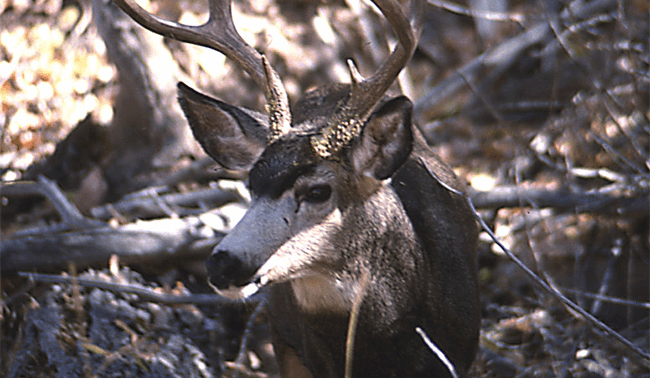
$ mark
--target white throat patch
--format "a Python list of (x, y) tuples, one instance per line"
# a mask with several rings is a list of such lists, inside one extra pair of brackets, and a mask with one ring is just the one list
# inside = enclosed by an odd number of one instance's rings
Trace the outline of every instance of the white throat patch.
[(331, 313), (348, 314), (352, 307), (359, 285), (357, 282), (350, 280), (342, 280), (333, 276), (317, 275), (302, 277), (291, 281), (291, 285), (298, 304), (304, 311), (313, 313), (320, 312), (325, 310)]

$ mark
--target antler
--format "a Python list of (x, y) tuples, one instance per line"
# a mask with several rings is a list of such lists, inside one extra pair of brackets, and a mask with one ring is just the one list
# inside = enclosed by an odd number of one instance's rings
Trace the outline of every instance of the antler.
[(209, 0), (209, 20), (202, 25), (196, 26), (185, 25), (159, 18), (143, 9), (133, 0), (112, 0), (116, 4), (139, 24), (151, 31), (172, 39), (211, 48), (220, 52), (231, 59), (250, 75), (253, 79), (264, 91), (267, 102), (267, 108), (271, 121), (271, 141), (288, 131), (291, 123), (291, 117), (287, 94), (277, 73), (263, 56), (244, 41), (237, 31), (232, 20), (231, 5), (230, 0)]
[(320, 156), (326, 158), (330, 157), (348, 143), (360, 133), (361, 127), (365, 122), (373, 109), (410, 59), (417, 45), (423, 22), (423, 0), (410, 0), (410, 17), (406, 16), (396, 0), (373, 0), (374, 4), (379, 8), (397, 35), (398, 43), (390, 55), (370, 78), (363, 79), (353, 64), (349, 63), (352, 82), (350, 97), (343, 110), (332, 119), (328, 127), (319, 135), (312, 138), (312, 146)]

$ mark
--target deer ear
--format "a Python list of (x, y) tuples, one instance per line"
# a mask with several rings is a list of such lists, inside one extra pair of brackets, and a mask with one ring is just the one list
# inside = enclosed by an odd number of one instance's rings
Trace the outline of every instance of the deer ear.
[(201, 145), (206, 153), (227, 169), (243, 171), (248, 171), (258, 159), (266, 146), (269, 134), (268, 117), (260, 113), (250, 110), (233, 106), (199, 93), (183, 83), (178, 82), (178, 99), (196, 139)]
[(372, 114), (364, 126), (357, 144), (352, 147), (352, 164), (357, 172), (382, 180), (389, 178), (404, 163), (411, 152), (413, 143), (412, 120), (412, 110), (413, 106), (410, 100), (404, 96), (400, 96), (385, 103)]

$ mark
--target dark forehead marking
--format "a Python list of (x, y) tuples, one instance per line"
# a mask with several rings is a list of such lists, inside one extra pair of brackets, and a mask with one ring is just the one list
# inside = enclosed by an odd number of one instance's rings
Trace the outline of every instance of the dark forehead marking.
[(276, 198), (293, 185), (297, 178), (314, 170), (316, 164), (319, 158), (312, 149), (309, 141), (309, 137), (305, 136), (303, 137), (296, 137), (286, 140), (281, 139), (268, 146), (258, 161), (251, 170), (249, 175), (251, 192), (257, 196), (268, 196), (272, 198)]

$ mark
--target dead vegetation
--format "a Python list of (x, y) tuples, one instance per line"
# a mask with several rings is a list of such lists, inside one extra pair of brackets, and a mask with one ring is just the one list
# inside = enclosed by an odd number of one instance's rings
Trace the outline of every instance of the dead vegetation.
[[(101, 0), (13, 0), (0, 2), (0, 98), (2, 193), (1, 265), (2, 277), (2, 376), (273, 376), (276, 372), (261, 305), (226, 302), (208, 294), (202, 260), (244, 212), (249, 198), (240, 175), (217, 168), (192, 141), (175, 101), (175, 81), (183, 80), (226, 101), (262, 110), (264, 98), (253, 82), (217, 53), (159, 38), (136, 27)], [(629, 346), (568, 308), (524, 274), (484, 231), (480, 247), (480, 270), (483, 310), (481, 349), (472, 372), (475, 377), (649, 377), (650, 293), (649, 271), (650, 97), (649, 7), (647, 1), (519, 2), (487, 10), (430, 0), (421, 44), (398, 85), (414, 100), (418, 122), (436, 151), (469, 180), (469, 197), (500, 242), (545, 282), (629, 341)], [(345, 59), (354, 58), (363, 74), (385, 55), (390, 38), (385, 25), (371, 8), (356, 1), (296, 1), (237, 1), (234, 20), (243, 36), (277, 66), (292, 100), (309, 88), (329, 82), (348, 81)], [(205, 14), (201, 1), (153, 2), (149, 7), (165, 18), (196, 24)]]

